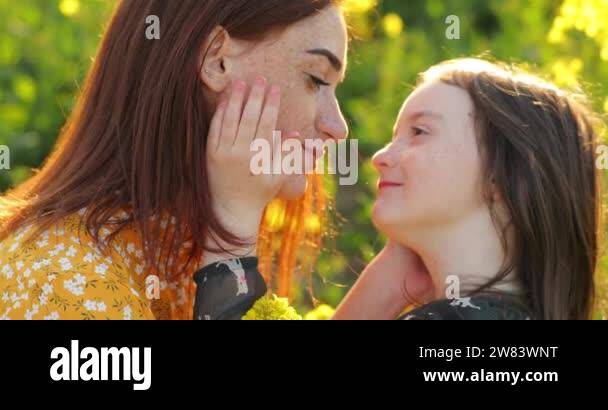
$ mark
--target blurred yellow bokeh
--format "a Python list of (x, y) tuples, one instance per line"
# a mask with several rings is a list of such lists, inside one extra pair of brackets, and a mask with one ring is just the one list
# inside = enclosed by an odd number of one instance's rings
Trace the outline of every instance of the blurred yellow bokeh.
[(377, 0), (344, 0), (343, 5), (344, 10), (349, 13), (365, 13), (369, 11), (374, 8), (377, 4)]
[(286, 211), (286, 206), (284, 201), (280, 200), (273, 200), (267, 207), (264, 219), (264, 226), (271, 232), (276, 232), (283, 228), (285, 223)]
[(567, 31), (573, 29), (583, 32), (590, 38), (595, 39), (602, 48), (601, 58), (608, 61), (608, 0), (564, 0), (559, 10), (559, 14), (555, 19), (548, 35), (548, 41), (553, 44), (561, 43), (565, 41)]
[(321, 230), (321, 225), (319, 216), (315, 214), (312, 214), (305, 218), (305, 232), (315, 234), (320, 232)]
[(582, 70), (584, 65), (583, 61), (579, 58), (567, 59), (559, 59), (552, 65), (551, 69), (556, 83), (562, 86), (572, 87), (578, 85), (578, 77)]
[(61, 0), (59, 4), (59, 8), (60, 12), (66, 16), (72, 16), (78, 13), (80, 9), (80, 1), (78, 0)]
[(382, 23), (384, 31), (388, 37), (395, 38), (399, 36), (403, 32), (404, 24), (403, 20), (398, 14), (394, 13), (389, 13), (383, 17)]
[(311, 311), (304, 316), (304, 320), (328, 320), (332, 318), (335, 312), (331, 306), (325, 304), (321, 304)]

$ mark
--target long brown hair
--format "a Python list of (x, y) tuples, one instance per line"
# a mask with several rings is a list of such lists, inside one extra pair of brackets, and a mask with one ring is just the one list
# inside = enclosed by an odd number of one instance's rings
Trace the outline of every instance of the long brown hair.
[[(54, 150), (40, 171), (0, 200), (0, 239), (28, 223), (36, 223), (37, 234), (63, 218), (87, 207), (83, 220), (87, 230), (103, 248), (99, 235), (100, 227), (107, 224), (114, 225), (108, 240), (133, 223), (141, 234), (147, 263), (159, 268), (164, 255), (176, 254), (184, 243), (191, 242), (189, 261), (196, 261), (202, 253), (205, 237), (212, 232), (228, 243), (236, 245), (241, 241), (223, 228), (212, 212), (206, 169), (205, 148), (209, 122), (213, 109), (205, 99), (199, 75), (203, 44), (215, 27), (221, 24), (234, 38), (259, 39), (273, 30), (280, 29), (310, 16), (339, 1), (331, 0), (179, 0), (124, 0), (118, 3), (82, 89), (76, 106), (61, 132)], [(314, 175), (310, 180), (308, 192), (302, 200), (280, 204), (289, 222), (277, 227), (263, 228), (260, 237), (262, 266), (266, 277), (270, 280), (271, 263), (278, 263), (279, 293), (287, 295), (290, 288), (289, 280), (296, 264), (296, 251), (304, 242), (318, 251), (319, 231), (305, 232), (305, 219), (314, 216), (321, 218), (325, 210), (325, 200), (320, 179)], [(156, 15), (161, 23), (161, 39), (150, 40), (145, 37), (147, 16)], [(175, 219), (175, 231), (170, 235), (161, 235), (161, 224), (149, 222), (166, 213)], [(173, 266), (169, 266), (171, 258), (165, 257), (165, 270), (177, 275)], [(117, 220), (114, 215), (127, 209), (126, 217)], [(277, 236), (282, 238), (281, 245), (275, 246)]]
[[(484, 164), (484, 182), (486, 199), (493, 210), (490, 191), (498, 189), (503, 199), (510, 221), (507, 227), (500, 225), (495, 211), (493, 217), (508, 255), (502, 271), (489, 283), (477, 290), (482, 292), (515, 271), (524, 288), (525, 300), (535, 317), (545, 319), (588, 319), (592, 313), (594, 294), (594, 278), (599, 252), (598, 239), (600, 223), (600, 180), (595, 164), (596, 143), (598, 139), (599, 119), (590, 109), (584, 95), (559, 89), (552, 84), (512, 66), (475, 59), (456, 59), (439, 64), (423, 74), (422, 81), (438, 79), (448, 84), (460, 87), (468, 92), (474, 104), (476, 133)], [(507, 245), (506, 228), (513, 232), (513, 240)]]

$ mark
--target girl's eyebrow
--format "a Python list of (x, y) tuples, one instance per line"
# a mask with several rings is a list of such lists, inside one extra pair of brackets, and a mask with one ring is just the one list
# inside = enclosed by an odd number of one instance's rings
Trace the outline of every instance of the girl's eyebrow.
[(409, 120), (414, 121), (422, 117), (428, 117), (436, 119), (442, 121), (444, 120), (444, 118), (441, 114), (431, 111), (421, 111), (413, 113), (409, 116)]
[[(413, 122), (421, 118), (426, 117), (432, 118), (443, 122), (445, 118), (441, 114), (431, 111), (424, 110), (422, 111), (418, 111), (410, 114), (407, 118), (409, 122)], [(393, 140), (399, 131), (400, 125), (398, 124), (393, 127)]]

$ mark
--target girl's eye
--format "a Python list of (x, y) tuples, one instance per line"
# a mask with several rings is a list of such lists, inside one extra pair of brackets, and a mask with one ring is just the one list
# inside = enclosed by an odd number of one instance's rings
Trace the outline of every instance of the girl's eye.
[(313, 75), (309, 74), (308, 74), (311, 84), (315, 89), (320, 90), (320, 88), (325, 86), (329, 86), (330, 84)]
[(425, 129), (420, 127), (412, 127), (412, 131), (414, 136), (426, 135), (429, 132)]

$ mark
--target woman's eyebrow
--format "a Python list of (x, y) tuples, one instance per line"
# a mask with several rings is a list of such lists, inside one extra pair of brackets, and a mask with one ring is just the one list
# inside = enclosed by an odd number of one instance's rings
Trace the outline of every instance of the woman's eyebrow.
[(323, 48), (319, 48), (321, 49), (317, 49), (307, 50), (307, 54), (318, 55), (326, 57), (331, 65), (337, 72), (342, 72), (343, 64), (339, 58), (335, 54), (328, 50)]

